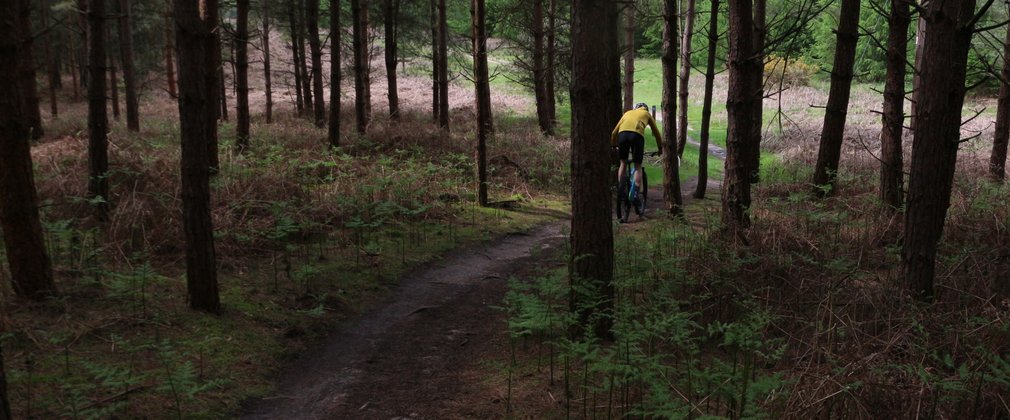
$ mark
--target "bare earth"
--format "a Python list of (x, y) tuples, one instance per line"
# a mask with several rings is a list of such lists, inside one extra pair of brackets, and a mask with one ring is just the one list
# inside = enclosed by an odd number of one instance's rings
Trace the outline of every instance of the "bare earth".
[[(538, 265), (538, 256), (531, 256), (531, 249), (538, 248), (546, 252), (558, 247), (565, 238), (561, 233), (562, 222), (554, 222), (526, 234), (514, 234), (477, 249), (460, 252), (408, 276), (386, 301), (370, 312), (350, 320), (329, 338), (322, 349), (301, 359), (281, 378), (276, 395), (249, 403), (243, 417), (250, 419), (332, 419), (417, 417), (424, 418), (466, 418), (495, 416), (489, 410), (495, 403), (473, 393), (486, 395), (479, 378), (463, 378), (468, 367), (497, 352), (504, 338), (503, 314), (493, 307), (500, 304), (507, 286), (507, 279), (524, 267)], [(479, 399), (485, 404), (471, 404)]]

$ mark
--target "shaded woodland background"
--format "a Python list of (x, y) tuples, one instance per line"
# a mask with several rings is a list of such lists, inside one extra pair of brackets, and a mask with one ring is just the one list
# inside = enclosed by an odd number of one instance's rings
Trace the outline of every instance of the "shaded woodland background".
[[(1008, 4), (992, 1), (653, 0), (285, 1), (16, 0), (0, 16), (0, 177), (5, 264), (1, 272), (5, 382), (0, 417), (227, 416), (239, 412), (241, 401), (269, 393), (271, 373), (319, 339), (337, 320), (387, 291), (401, 274), (441, 253), (563, 217), (571, 221), (565, 255), (545, 258), (542, 276), (515, 282), (505, 302), (512, 358), (489, 370), (485, 393), (507, 401), (503, 416), (808, 417), (1005, 417), (1008, 412), (1008, 215), (1005, 165), (1010, 126)], [(647, 163), (665, 203), (638, 227), (614, 229), (610, 131), (623, 110), (642, 100), (657, 107), (665, 142), (662, 156)], [(708, 152), (710, 145), (726, 152), (724, 161)]]

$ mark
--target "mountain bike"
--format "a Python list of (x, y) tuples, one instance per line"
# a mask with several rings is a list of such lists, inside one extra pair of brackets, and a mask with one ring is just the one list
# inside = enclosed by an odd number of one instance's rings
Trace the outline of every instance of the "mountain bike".
[[(642, 167), (637, 169), (632, 165), (626, 165), (629, 169), (621, 179), (617, 188), (616, 201), (616, 209), (618, 219), (623, 222), (627, 222), (631, 212), (632, 208), (638, 216), (644, 217), (648, 198), (648, 187), (647, 172), (644, 171), (644, 161)], [(634, 180), (635, 174), (638, 170), (642, 170), (642, 186), (637, 185)], [(648, 155), (652, 157), (658, 156), (658, 152), (652, 152)]]

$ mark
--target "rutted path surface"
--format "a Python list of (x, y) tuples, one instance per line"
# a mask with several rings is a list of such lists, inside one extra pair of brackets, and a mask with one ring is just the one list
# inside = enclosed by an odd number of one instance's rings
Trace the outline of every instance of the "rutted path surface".
[(561, 229), (565, 221), (547, 224), (526, 234), (514, 234), (473, 250), (457, 252), (406, 277), (383, 303), (371, 311), (346, 321), (343, 327), (328, 339), (324, 347), (299, 361), (281, 377), (274, 395), (248, 404), (243, 419), (340, 419), (353, 418), (430, 417), (439, 413), (454, 413), (461, 417), (466, 408), (451, 406), (452, 400), (466, 384), (458, 380), (459, 369), (473, 360), (471, 356), (487, 350), (481, 347), (503, 330), (493, 306), (500, 305), (509, 276), (524, 267), (537, 265), (536, 256), (531, 255), (531, 250), (557, 248), (564, 240)]

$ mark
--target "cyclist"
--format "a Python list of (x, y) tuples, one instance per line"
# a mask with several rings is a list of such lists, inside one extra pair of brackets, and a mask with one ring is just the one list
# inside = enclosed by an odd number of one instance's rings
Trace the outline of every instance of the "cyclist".
[(632, 161), (636, 170), (634, 176), (635, 185), (642, 185), (642, 176), (641, 172), (644, 155), (644, 135), (646, 126), (650, 127), (655, 138), (659, 149), (659, 154), (662, 154), (662, 138), (656, 122), (649, 111), (646, 103), (640, 102), (635, 105), (634, 109), (626, 111), (613, 130), (611, 136), (611, 145), (618, 147), (620, 162), (618, 173), (618, 184), (623, 177), (627, 168), (629, 151), (632, 155)]

